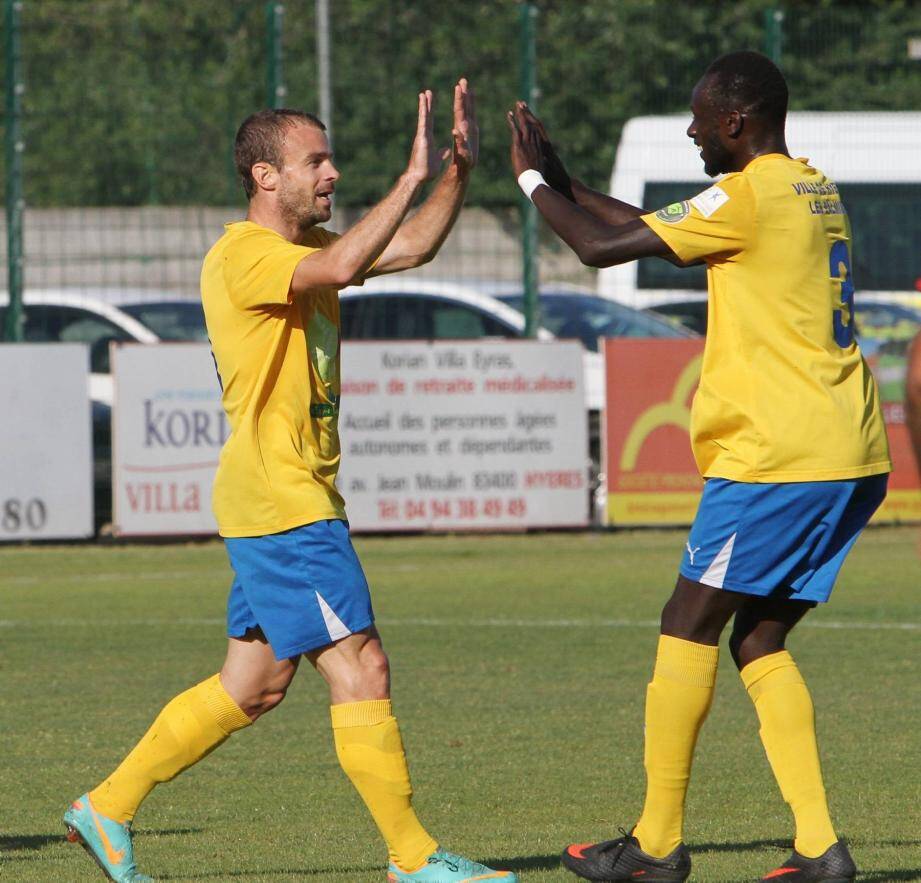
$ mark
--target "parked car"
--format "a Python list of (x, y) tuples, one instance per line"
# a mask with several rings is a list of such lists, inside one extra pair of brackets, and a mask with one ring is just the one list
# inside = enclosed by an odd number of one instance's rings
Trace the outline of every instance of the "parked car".
[[(861, 348), (866, 356), (874, 356), (881, 352), (896, 354), (900, 349), (903, 356), (908, 343), (921, 328), (921, 311), (900, 303), (871, 299), (861, 299), (858, 293), (855, 315), (857, 335)], [(697, 333), (705, 335), (707, 328), (707, 302), (705, 297), (660, 304), (647, 310), (647, 314), (666, 317)]]
[[(40, 289), (26, 291), (23, 298), (24, 316), (23, 336), (26, 342), (58, 342), (85, 343), (89, 346), (90, 372), (89, 389), (91, 400), (111, 407), (112, 393), (109, 359), (109, 344), (114, 341), (136, 341), (155, 344), (160, 338), (144, 324), (117, 307), (82, 291)], [(3, 321), (8, 304), (8, 294), (0, 291), (0, 325)]]
[[(553, 287), (549, 290), (542, 290), (540, 298), (540, 314), (543, 325), (558, 338), (578, 338), (589, 352), (598, 352), (599, 340), (606, 337), (636, 337), (671, 338), (696, 336), (697, 332), (675, 327), (672, 323), (646, 311), (641, 311), (609, 299), (601, 297), (586, 289)], [(496, 293), (497, 299), (523, 312), (524, 299), (519, 290), (514, 293)]]
[[(421, 340), (472, 339), (488, 337), (523, 338), (525, 330), (522, 287), (514, 283), (494, 282), (459, 283), (391, 277), (371, 278), (362, 285), (346, 288), (340, 294), (343, 340)], [(666, 320), (595, 295), (592, 290), (557, 283), (544, 286), (541, 291), (541, 313), (543, 322), (537, 333), (539, 340), (571, 338), (579, 340), (584, 348), (584, 367), (587, 409), (599, 412), (603, 406), (604, 392), (603, 358), (598, 351), (598, 338), (606, 336), (651, 337), (695, 337), (694, 332), (677, 328)]]
[(187, 341), (208, 342), (208, 336), (203, 308), (200, 299), (150, 300), (126, 301), (119, 306), (122, 311), (138, 321), (157, 335), (161, 341)]

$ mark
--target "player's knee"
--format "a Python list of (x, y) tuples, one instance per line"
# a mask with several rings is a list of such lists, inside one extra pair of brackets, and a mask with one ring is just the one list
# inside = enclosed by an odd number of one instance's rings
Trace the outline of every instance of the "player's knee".
[(390, 675), (389, 660), (381, 648), (377, 646), (370, 652), (363, 655), (361, 669), (362, 686), (364, 691), (372, 695), (368, 698), (384, 698), (389, 695)]
[(718, 641), (725, 623), (725, 618), (712, 612), (682, 604), (681, 599), (674, 597), (664, 606), (661, 617), (661, 634), (696, 643), (713, 644)]
[(347, 673), (340, 676), (337, 691), (340, 695), (348, 697), (347, 701), (359, 701), (388, 698), (389, 694), (390, 671), (387, 656), (378, 648), (366, 647)]
[(253, 686), (246, 695), (239, 702), (240, 708), (254, 721), (280, 705), (286, 696), (292, 677), (286, 674), (267, 679), (264, 683)]
[(244, 712), (253, 721), (277, 707), (284, 700), (287, 689), (264, 689), (249, 696), (239, 703), (240, 707)]
[(763, 657), (784, 650), (784, 642), (782, 637), (769, 633), (760, 633), (756, 630), (747, 633), (733, 632), (729, 641), (730, 652), (737, 667), (740, 671), (751, 663)]

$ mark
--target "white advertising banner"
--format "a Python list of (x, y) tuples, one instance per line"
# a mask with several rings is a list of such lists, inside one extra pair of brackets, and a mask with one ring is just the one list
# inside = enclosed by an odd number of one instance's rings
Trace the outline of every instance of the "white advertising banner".
[[(587, 434), (581, 346), (572, 342), (486, 341), (471, 343), (343, 343), (340, 429), (343, 456), (338, 483), (354, 531), (403, 531), (581, 526), (588, 523)], [(113, 481), (115, 532), (121, 536), (216, 533), (210, 496), (220, 449), (229, 432), (210, 350), (206, 344), (125, 345), (114, 348)]]
[(78, 538), (93, 535), (91, 409), (88, 388), (88, 351), (85, 344), (0, 344), (0, 527), (0, 541)]
[(112, 369), (115, 387), (113, 413), (113, 519), (117, 536), (215, 534), (217, 529), (211, 506), (212, 486), (221, 448), (230, 430), (220, 401), (221, 393), (209, 345), (194, 343), (162, 343), (154, 345), (126, 344), (113, 346)]
[(588, 440), (583, 385), (583, 352), (579, 343), (493, 340), (461, 343), (382, 343), (348, 342), (343, 345), (340, 427), (342, 458), (338, 483), (354, 531), (442, 530), (582, 526), (588, 523)]

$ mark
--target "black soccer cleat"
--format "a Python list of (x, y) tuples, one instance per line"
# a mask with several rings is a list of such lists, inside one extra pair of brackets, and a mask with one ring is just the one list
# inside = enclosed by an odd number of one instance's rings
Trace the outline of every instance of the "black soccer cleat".
[(665, 858), (656, 858), (642, 851), (637, 838), (625, 833), (623, 837), (594, 844), (571, 844), (562, 854), (562, 862), (566, 868), (584, 879), (609, 883), (616, 881), (639, 881), (643, 883), (681, 883), (690, 876), (691, 860), (687, 847), (682, 843)]
[(809, 883), (809, 881), (824, 881), (824, 883), (848, 883), (856, 879), (857, 869), (844, 842), (840, 839), (818, 858), (808, 858), (794, 851), (784, 864), (759, 879), (763, 881), (778, 881), (778, 883)]

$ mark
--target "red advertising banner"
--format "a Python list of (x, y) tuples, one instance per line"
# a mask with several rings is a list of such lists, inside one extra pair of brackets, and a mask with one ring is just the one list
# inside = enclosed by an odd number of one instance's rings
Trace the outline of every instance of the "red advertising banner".
[(890, 523), (921, 521), (921, 487), (908, 429), (905, 422), (905, 376), (906, 372), (905, 349), (891, 353), (878, 353), (867, 359), (878, 382), (889, 442), (893, 469), (889, 481), (887, 497), (873, 521)]
[[(693, 521), (703, 484), (691, 452), (689, 431), (691, 402), (698, 382), (703, 350), (702, 340), (638, 339), (609, 339), (604, 341), (606, 400), (604, 423), (604, 458), (607, 481), (607, 523), (619, 526), (687, 525)], [(887, 499), (875, 517), (874, 522), (921, 521), (921, 490), (899, 395), (900, 384), (882, 384), (883, 404), (894, 466)]]
[(616, 525), (669, 525), (690, 524), (696, 511), (703, 484), (691, 452), (689, 434), (691, 401), (698, 382), (703, 350), (703, 340), (641, 339), (606, 339), (604, 343), (606, 394), (604, 437), (607, 484), (607, 522)]

